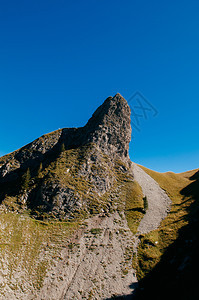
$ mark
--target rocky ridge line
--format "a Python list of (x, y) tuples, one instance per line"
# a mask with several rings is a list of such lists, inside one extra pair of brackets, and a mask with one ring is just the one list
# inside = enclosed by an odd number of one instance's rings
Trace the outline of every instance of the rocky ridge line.
[(14, 179), (18, 176), (18, 172), (22, 171), (45, 160), (46, 156), (51, 155), (59, 151), (62, 144), (64, 144), (66, 150), (70, 149), (74, 149), (89, 143), (95, 143), (102, 151), (113, 159), (118, 158), (122, 160), (126, 163), (129, 163), (130, 159), (128, 154), (129, 144), (131, 138), (130, 109), (125, 99), (119, 94), (117, 94), (113, 97), (108, 97), (100, 107), (95, 112), (84, 127), (76, 128), (65, 128), (46, 134), (18, 150), (6, 155), (0, 159), (0, 179), (5, 181), (10, 181)]

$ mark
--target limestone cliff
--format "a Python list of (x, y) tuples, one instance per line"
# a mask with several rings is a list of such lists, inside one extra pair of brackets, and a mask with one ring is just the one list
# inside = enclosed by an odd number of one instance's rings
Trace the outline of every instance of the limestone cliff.
[(10, 202), (12, 202), (12, 210), (19, 211), (26, 209), (30, 210), (32, 215), (41, 218), (49, 216), (64, 219), (69, 218), (73, 218), (78, 214), (86, 215), (101, 210), (106, 210), (109, 204), (107, 200), (118, 178), (118, 168), (123, 172), (127, 172), (130, 162), (128, 151), (131, 136), (130, 113), (130, 109), (126, 101), (120, 94), (107, 98), (103, 104), (98, 108), (85, 126), (80, 128), (66, 128), (47, 134), (18, 150), (0, 159), (0, 199), (2, 203), (2, 209), (10, 210)]
[(133, 237), (125, 218), (126, 198), (130, 199), (133, 181), (133, 177), (130, 171), (131, 164), (128, 152), (131, 135), (130, 114), (130, 109), (126, 101), (121, 95), (107, 98), (103, 104), (98, 108), (85, 126), (80, 128), (66, 128), (47, 134), (18, 150), (12, 153), (0, 158), (0, 256), (1, 263), (0, 280), (0, 298), (8, 299), (100, 299), (111, 297), (115, 294), (128, 294), (134, 289), (130, 287), (132, 280), (136, 283), (137, 279), (132, 264)]
[(0, 159), (0, 299), (39, 299), (51, 300), (58, 299), (109, 299), (134, 296), (141, 300), (151, 296), (154, 299), (167, 299), (173, 295), (177, 298), (186, 299), (196, 299), (198, 294), (196, 273), (198, 268), (198, 197), (199, 193), (198, 176), (198, 169), (180, 174), (175, 174), (171, 172), (160, 174), (130, 162), (128, 151), (131, 134), (130, 109), (126, 100), (118, 93), (113, 97), (109, 97), (95, 112), (86, 125), (80, 128), (66, 128), (47, 134), (18, 150), (5, 156)]

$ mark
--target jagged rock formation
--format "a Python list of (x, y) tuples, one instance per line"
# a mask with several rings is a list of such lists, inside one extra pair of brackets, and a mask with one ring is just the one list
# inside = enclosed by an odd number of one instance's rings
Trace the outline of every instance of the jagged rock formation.
[(106, 154), (111, 156), (113, 158), (117, 157), (127, 163), (129, 162), (129, 156), (128, 152), (129, 148), (129, 144), (131, 137), (130, 111), (130, 109), (126, 101), (120, 94), (116, 94), (116, 96), (107, 98), (105, 102), (98, 108), (86, 125), (83, 129), (87, 132), (85, 135), (85, 142), (92, 142), (96, 143), (101, 150)]
[[(171, 283), (184, 282), (177, 271), (187, 269), (187, 279), (190, 273), (186, 253), (182, 254), (180, 249), (179, 259), (170, 259), (176, 251), (168, 251), (169, 263), (162, 262), (166, 280), (162, 284), (160, 275), (162, 268), (161, 259), (166, 248), (177, 238), (179, 229), (189, 220), (189, 229), (179, 240), (180, 244), (184, 238), (184, 249), (189, 248), (189, 256), (197, 255), (197, 242), (198, 208), (193, 202), (198, 196), (198, 171), (191, 175), (167, 174), (159, 174), (146, 169), (144, 171), (130, 161), (128, 151), (131, 134), (130, 109), (126, 100), (118, 93), (113, 97), (109, 97), (96, 111), (86, 125), (80, 128), (66, 128), (47, 134), (18, 150), (0, 159), (0, 260), (1, 264), (0, 275), (0, 299), (50, 299), (111, 299), (115, 296), (135, 295), (134, 290), (139, 284), (136, 295), (140, 299), (146, 299), (151, 283), (155, 284), (159, 280), (162, 286), (167, 286), (171, 263), (175, 265)], [(162, 188), (172, 197), (172, 203), (165, 193)], [(148, 276), (153, 268), (159, 271)], [(154, 297), (154, 287), (150, 296), (159, 299)]]
[(1, 250), (0, 295), (5, 299), (87, 299), (91, 298), (100, 299), (130, 293), (137, 282), (135, 271), (132, 267), (133, 251), (133, 236), (127, 225), (124, 212), (128, 193), (132, 188), (133, 177), (131, 173), (131, 164), (128, 152), (131, 135), (130, 110), (126, 100), (118, 93), (113, 97), (109, 97), (96, 111), (86, 125), (81, 128), (62, 129), (43, 136), (13, 153), (0, 158), (0, 209), (1, 213), (0, 224), (0, 244)]
[(33, 215), (40, 217), (45, 214), (60, 218), (74, 217), (74, 214), (80, 213), (87, 214), (93, 211), (93, 202), (94, 198), (99, 200), (102, 205), (94, 205), (96, 207), (103, 210), (106, 205), (105, 200), (110, 192), (117, 178), (118, 161), (123, 162), (119, 164), (122, 172), (126, 172), (130, 162), (128, 152), (129, 144), (131, 136), (130, 113), (130, 109), (126, 101), (120, 94), (116, 94), (115, 97), (110, 97), (98, 108), (85, 126), (81, 128), (66, 128), (47, 134), (18, 150), (0, 159), (0, 199), (4, 205), (6, 197), (13, 197), (13, 202), (15, 202), (15, 210), (26, 209), (30, 209)]
[(125, 99), (120, 94), (116, 94), (115, 97), (108, 97), (103, 104), (98, 108), (85, 126), (81, 128), (65, 128), (45, 135), (20, 149), (0, 159), (0, 175), (6, 181), (10, 179), (8, 175), (12, 172), (21, 168), (25, 169), (32, 166), (39, 161), (43, 161), (47, 155), (51, 154), (59, 150), (62, 144), (64, 144), (66, 150), (73, 149), (90, 143), (94, 143), (106, 154), (113, 158), (117, 157), (125, 162), (129, 162), (128, 150), (131, 137), (130, 112), (130, 109)]
[[(173, 295), (177, 298), (186, 299), (196, 299), (198, 294), (197, 288), (198, 250), (198, 198), (199, 192), (198, 169), (180, 174), (170, 172), (161, 174), (131, 163), (128, 154), (128, 150), (131, 133), (130, 118), (130, 109), (126, 101), (120, 94), (110, 97), (99, 107), (85, 126), (81, 128), (62, 129), (43, 136), (20, 149), (0, 159), (0, 299), (21, 299), (25, 300), (34, 299), (111, 299), (115, 296), (134, 296), (140, 300), (148, 298), (159, 299), (167, 299)], [(138, 285), (137, 293), (133, 292)]]

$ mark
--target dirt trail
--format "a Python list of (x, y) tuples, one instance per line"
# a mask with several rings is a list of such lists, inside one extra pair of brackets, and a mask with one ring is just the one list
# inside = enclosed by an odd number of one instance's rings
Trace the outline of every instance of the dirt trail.
[[(127, 221), (123, 212), (117, 212), (107, 215), (101, 214), (86, 220), (78, 231), (70, 241), (60, 250), (59, 254), (54, 257), (45, 277), (41, 290), (33, 293), (30, 289), (28, 294), (24, 295), (23, 299), (50, 300), (59, 299), (59, 300), (86, 299), (110, 299), (114, 296), (119, 296), (132, 295), (138, 283), (135, 270), (132, 267), (132, 262), (133, 256), (137, 254), (137, 248), (139, 244), (139, 235), (147, 233), (157, 228), (165, 217), (170, 209), (171, 201), (164, 191), (160, 188), (156, 181), (154, 180), (135, 164), (133, 164), (132, 171), (135, 179), (140, 185), (148, 201), (148, 210), (139, 224), (137, 234), (133, 235), (128, 227)], [(4, 299), (22, 299), (19, 294), (16, 298), (9, 297)]]
[(161, 222), (167, 215), (170, 210), (171, 202), (170, 198), (167, 195), (160, 187), (156, 181), (137, 165), (134, 162), (133, 167), (133, 171), (134, 179), (138, 182), (142, 189), (143, 193), (147, 198), (148, 204), (148, 208), (146, 213), (142, 219), (139, 225), (137, 234), (145, 234), (149, 232), (158, 228)]
[(137, 234), (134, 237), (128, 226), (124, 213), (120, 213), (116, 212), (107, 216), (96, 216), (85, 221), (87, 225), (74, 245), (72, 249), (65, 248), (62, 254), (63, 260), (59, 262), (51, 272), (51, 274), (56, 274), (56, 278), (52, 280), (52, 277), (48, 276), (40, 295), (37, 299), (58, 299), (62, 300), (71, 299), (107, 299), (119, 295), (131, 295), (137, 285), (136, 271), (132, 268), (132, 261), (133, 255), (136, 255), (139, 242), (139, 235), (147, 233), (158, 228), (161, 222), (166, 216), (170, 208), (171, 200), (155, 181), (139, 167), (133, 163), (133, 174), (135, 179), (140, 185), (148, 201), (148, 209), (140, 223)]

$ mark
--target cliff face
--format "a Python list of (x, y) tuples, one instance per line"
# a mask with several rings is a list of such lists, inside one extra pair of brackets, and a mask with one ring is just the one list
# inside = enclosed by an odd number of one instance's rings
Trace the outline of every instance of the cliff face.
[[(1, 263), (0, 276), (0, 299), (111, 299), (115, 296), (134, 295), (144, 299), (150, 295), (155, 299), (159, 299), (162, 290), (167, 291), (164, 296), (168, 299), (171, 294), (176, 293), (189, 298), (196, 298), (196, 278), (191, 277), (193, 267), (197, 271), (198, 219), (198, 170), (182, 174), (167, 173), (161, 174), (131, 164), (128, 153), (131, 132), (129, 107), (126, 101), (120, 94), (107, 98), (103, 104), (98, 108), (85, 126), (80, 128), (66, 128), (47, 134), (18, 150), (0, 159), (0, 259)], [(192, 292), (182, 289), (188, 279)], [(134, 290), (137, 285), (137, 277), (141, 288), (134, 294)], [(164, 191), (172, 197), (172, 204)]]
[(132, 268), (132, 257), (129, 253), (132, 249), (132, 236), (124, 215), (126, 200), (130, 198), (133, 182), (133, 177), (130, 171), (130, 162), (128, 151), (131, 134), (130, 117), (130, 109), (126, 101), (120, 94), (107, 98), (103, 104), (98, 108), (85, 126), (80, 128), (66, 128), (47, 134), (18, 150), (0, 159), (0, 258), (1, 262), (0, 281), (0, 298), (9, 299), (104, 299), (116, 294), (127, 294), (131, 292), (132, 277), (136, 284), (136, 277)]
[(127, 172), (130, 162), (128, 152), (131, 135), (130, 114), (130, 109), (126, 101), (119, 93), (114, 96), (107, 98), (103, 104), (98, 108), (85, 126), (80, 128), (66, 128), (47, 134), (18, 150), (0, 159), (0, 199), (2, 203), (1, 208), (9, 210), (11, 201), (13, 210), (19, 210), (29, 209), (33, 215), (40, 218), (47, 215), (63, 219), (72, 218), (80, 214), (91, 214), (100, 210), (107, 210), (108, 204), (107, 200), (118, 179), (118, 170), (123, 173)]
[(129, 148), (129, 144), (131, 137), (130, 111), (130, 109), (126, 101), (120, 94), (116, 94), (116, 96), (107, 98), (105, 102), (96, 110), (92, 117), (88, 122), (85, 127), (86, 134), (84, 139), (88, 142), (92, 142), (96, 143), (101, 150), (106, 154), (113, 158), (117, 157), (127, 163), (129, 162), (129, 156), (128, 152)]

